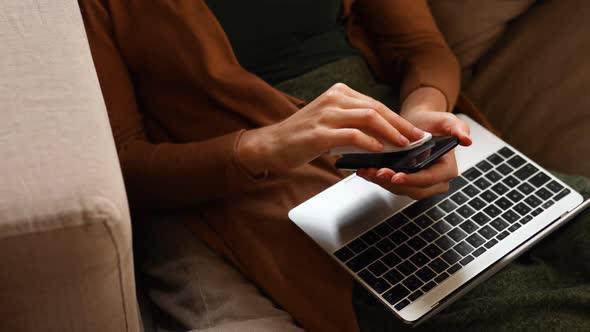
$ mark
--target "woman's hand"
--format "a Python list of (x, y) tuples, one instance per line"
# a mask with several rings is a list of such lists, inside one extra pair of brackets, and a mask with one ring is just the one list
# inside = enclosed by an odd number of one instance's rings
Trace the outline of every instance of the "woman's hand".
[(338, 146), (353, 145), (370, 151), (381, 152), (384, 144), (371, 135), (375, 135), (396, 145), (403, 146), (424, 136), (424, 132), (379, 102), (356, 91), (339, 82), (305, 107), (280, 123), (244, 132), (238, 145), (237, 156), (245, 168), (253, 175), (261, 174), (265, 171), (279, 172), (291, 169), (307, 163), (333, 148)]
[[(459, 174), (453, 150), (439, 159), (429, 168), (413, 174), (397, 173), (390, 169), (366, 169), (358, 170), (357, 174), (362, 177), (379, 185), (395, 194), (408, 196), (419, 200), (435, 194), (446, 192), (449, 188), (449, 182)], [(417, 90), (407, 98), (402, 107), (402, 116), (417, 127), (436, 135), (451, 136), (457, 137), (461, 145), (466, 146), (472, 144), (469, 135), (469, 127), (453, 114), (446, 112), (446, 100), (440, 92), (433, 88), (422, 88)]]

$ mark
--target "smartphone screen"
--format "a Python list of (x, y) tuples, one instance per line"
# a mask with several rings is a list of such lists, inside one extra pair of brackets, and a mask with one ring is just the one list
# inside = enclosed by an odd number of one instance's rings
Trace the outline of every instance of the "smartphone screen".
[(434, 136), (431, 140), (416, 148), (406, 151), (390, 153), (360, 154), (351, 154), (345, 155), (336, 161), (336, 168), (355, 170), (361, 168), (389, 168), (397, 172), (414, 173), (426, 168), (443, 155), (450, 151), (458, 145), (458, 138), (450, 136)]

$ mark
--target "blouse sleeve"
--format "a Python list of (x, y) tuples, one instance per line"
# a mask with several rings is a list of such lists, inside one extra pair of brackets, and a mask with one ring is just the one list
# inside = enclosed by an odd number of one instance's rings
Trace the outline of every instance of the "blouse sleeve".
[(79, 0), (80, 5), (93, 58), (106, 106), (130, 203), (135, 208), (159, 209), (185, 207), (253, 188), (257, 182), (263, 180), (253, 178), (241, 166), (236, 157), (236, 147), (243, 131), (238, 131), (205, 141), (178, 144), (168, 143), (151, 143), (145, 134), (142, 117), (137, 105), (134, 89), (129, 73), (117, 47), (108, 10), (99, 0)]
[(402, 76), (400, 97), (402, 101), (415, 89), (426, 86), (436, 88), (444, 94), (447, 100), (448, 110), (453, 108), (459, 93), (460, 85), (460, 69), (457, 59), (446, 44), (442, 35), (436, 25), (425, 0), (357, 0), (355, 4), (361, 23), (368, 34), (375, 52), (386, 70), (395, 66), (402, 68)]

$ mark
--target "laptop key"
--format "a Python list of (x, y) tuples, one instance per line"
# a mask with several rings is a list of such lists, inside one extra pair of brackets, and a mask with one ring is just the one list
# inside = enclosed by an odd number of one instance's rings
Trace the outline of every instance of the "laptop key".
[(459, 226), (460, 228), (468, 234), (470, 234), (474, 232), (474, 231), (478, 229), (478, 227), (476, 224), (469, 220), (466, 221), (460, 225)]
[(419, 251), (418, 253), (414, 254), (410, 259), (411, 262), (419, 268), (423, 266), (429, 262), (431, 260)]
[(387, 271), (383, 276), (390, 284), (395, 285), (401, 281), (405, 278), (401, 273), (394, 269), (390, 269), (392, 270)]
[(346, 247), (344, 247), (338, 250), (339, 251), (334, 252), (334, 256), (336, 256), (341, 262), (345, 262), (349, 259), (353, 257), (355, 255), (353, 252), (353, 251)]
[[(488, 188), (493, 184), (484, 178), (478, 178), (474, 183), (479, 189), (484, 190)], [(472, 194), (471, 196), (473, 196)]]
[(422, 229), (428, 228), (428, 227), (434, 223), (434, 221), (426, 215), (423, 214), (415, 219), (414, 220), (415, 223)]
[(484, 198), (482, 199), (489, 203), (490, 203), (497, 199), (499, 197), (490, 190), (487, 190), (483, 192), (479, 197)]
[(463, 256), (465, 256), (471, 253), (474, 249), (473, 247), (466, 242), (464, 241), (462, 241), (452, 248), (454, 249), (454, 250)]
[(478, 213), (471, 217), (471, 219), (481, 226), (485, 225), (490, 219), (488, 216), (481, 212), (478, 212)]
[(548, 175), (541, 171), (536, 174), (531, 178), (529, 180), (530, 183), (538, 187), (542, 186), (543, 185), (548, 182), (551, 178)]
[(401, 263), (397, 266), (396, 267), (397, 270), (406, 276), (410, 275), (417, 270), (416, 266), (411, 263), (412, 262), (405, 260), (407, 261), (405, 261)]
[(507, 237), (510, 233), (507, 231), (505, 231), (501, 233), (495, 238), (498, 239), (500, 241)]
[(406, 243), (416, 251), (418, 251), (425, 247), (427, 244), (421, 237), (417, 236), (415, 236)]
[(440, 248), (433, 244), (428, 245), (423, 251), (426, 255), (432, 259), (436, 258), (438, 256), (443, 252)]
[(347, 247), (356, 253), (359, 253), (365, 250), (365, 249), (369, 246), (365, 243), (359, 237), (348, 244)]
[(516, 223), (512, 225), (507, 229), (511, 232), (514, 232), (520, 228), (522, 226), (518, 223)]
[(402, 231), (410, 237), (411, 237), (419, 233), (421, 230), (419, 227), (412, 223), (410, 223), (402, 227)]
[(436, 273), (426, 266), (416, 272), (415, 275), (419, 277), (422, 281), (427, 282), (433, 279), (436, 275)]
[(378, 242), (375, 246), (385, 254), (390, 252), (391, 251), (395, 248), (395, 244), (388, 239), (386, 238)]
[(507, 161), (508, 164), (514, 168), (517, 169), (521, 166), (527, 162), (521, 157), (517, 155), (515, 155)]
[(506, 186), (510, 187), (508, 188), (513, 188), (517, 186), (520, 182), (519, 180), (514, 177), (514, 176), (511, 175), (507, 177), (502, 181)]
[(445, 280), (450, 276), (447, 272), (443, 272), (435, 278), (435, 283), (436, 281), (439, 285), (441, 283)]
[(411, 291), (414, 291), (419, 288), (424, 284), (419, 278), (414, 275), (411, 275), (403, 281), (402, 282), (403, 285)]
[(450, 225), (455, 226), (461, 223), (464, 219), (455, 212), (453, 212), (446, 216), (444, 220), (450, 224)]
[(548, 201), (544, 203), (543, 202), (542, 208), (546, 209), (553, 205), (555, 203), (553, 202), (555, 201), (552, 200)]
[(393, 229), (385, 222), (384, 222), (373, 228), (374, 231), (382, 237), (386, 237), (387, 236), (393, 232)]
[(478, 257), (482, 255), (484, 252), (485, 254), (486, 249), (485, 247), (481, 247), (477, 249), (472, 253), (473, 256)]
[[(435, 240), (439, 237), (439, 233), (437, 233), (433, 228), (428, 228), (418, 235), (427, 242), (430, 243)], [(434, 227), (438, 224), (434, 224), (436, 225), (432, 227)], [(443, 222), (444, 224), (444, 221), (440, 221)]]
[(467, 218), (473, 215), (475, 212), (473, 209), (466, 205), (463, 205), (457, 209), (457, 211), (463, 218)]
[(544, 188), (539, 188), (535, 193), (536, 195), (544, 200), (547, 200), (553, 196), (553, 193)]
[(468, 237), (466, 240), (472, 247), (477, 248), (484, 244), (486, 240), (478, 234), (476, 233)]
[(377, 278), (371, 274), (367, 269), (364, 270), (358, 274), (361, 279), (366, 283), (376, 292), (380, 294), (381, 294), (390, 288), (391, 286), (385, 279), (381, 278)]
[(449, 266), (450, 265), (440, 258), (438, 258), (434, 260), (427, 266), (431, 269), (438, 273), (440, 273), (446, 270)]
[(462, 257), (452, 249), (450, 249), (441, 256), (443, 260), (449, 264), (450, 265), (452, 265), (459, 261)]
[(407, 299), (404, 299), (404, 300), (398, 303), (394, 308), (399, 311), (406, 307), (411, 302)]
[(436, 283), (432, 281), (431, 281), (427, 283), (422, 287), (421, 291), (427, 292), (436, 286)]
[(499, 154), (505, 158), (508, 158), (515, 154), (515, 152), (510, 149), (511, 148), (505, 147), (498, 151)]
[(397, 247), (394, 251), (402, 260), (407, 258), (412, 255), (415, 251), (405, 244), (401, 244), (403, 245)]
[(498, 181), (502, 178), (502, 175), (501, 175), (497, 172), (493, 170), (491, 171), (484, 176), (492, 183), (494, 183)]
[(463, 194), (464, 193), (459, 192), (451, 196), (451, 200), (453, 200), (456, 204), (460, 205), (468, 201), (468, 197)]
[(400, 263), (402, 261), (395, 253), (391, 252), (390, 252), (381, 259), (389, 268), (393, 267)]
[(557, 193), (561, 191), (564, 187), (556, 181), (554, 180), (547, 184), (547, 186), (548, 188), (555, 193)]
[(447, 235), (457, 242), (458, 242), (467, 237), (467, 234), (459, 228), (454, 228), (456, 229), (451, 230)]
[(490, 249), (498, 243), (498, 240), (494, 239), (489, 240), (491, 241), (486, 242), (485, 247), (485, 248)]
[(531, 210), (532, 209), (522, 202), (518, 204), (514, 207), (514, 209), (515, 211), (522, 216), (524, 216), (528, 214)]
[(531, 213), (531, 215), (535, 217), (544, 211), (543, 210), (542, 208), (538, 208), (534, 210)]
[(542, 201), (540, 200), (535, 196), (529, 196), (523, 201), (525, 202), (530, 206), (533, 208), (535, 208), (542, 204)]
[(516, 171), (514, 174), (516, 177), (523, 181), (527, 179), (538, 171), (538, 168), (537, 168), (531, 164), (526, 164), (526, 165)]
[(352, 259), (347, 262), (346, 264), (353, 272), (357, 272), (368, 266), (370, 264), (374, 262), (381, 257), (381, 253), (376, 247), (371, 247), (366, 250)]
[(506, 223), (506, 222), (499, 218), (495, 218), (490, 224), (491, 226), (499, 232), (503, 231), (505, 229), (510, 226)]
[(420, 290), (417, 290), (409, 296), (408, 295), (408, 299), (411, 301), (414, 301), (421, 297), (421, 296), (425, 293)]
[(513, 204), (511, 201), (504, 197), (501, 197), (494, 203), (498, 205), (502, 210), (506, 210), (510, 208)]
[(515, 190), (510, 191), (506, 196), (514, 202), (516, 203), (523, 199), (524, 197), (518, 190), (514, 189)]
[(508, 164), (504, 163), (497, 167), (496, 166), (496, 170), (501, 173), (501, 174), (506, 175), (510, 174), (513, 170)]
[[(401, 284), (394, 287), (385, 293), (383, 296), (387, 302), (393, 305), (397, 303), (403, 299), (408, 295), (411, 293)], [(397, 309), (400, 310), (402, 309)]]
[(409, 222), (411, 220), (410, 219), (401, 213), (397, 213), (397, 214), (393, 216), (386, 221), (393, 229), (398, 229)]
[(520, 216), (511, 210), (508, 210), (510, 211), (506, 211), (503, 215), (502, 213), (502, 218), (508, 222), (512, 224), (519, 220), (520, 218)]
[(484, 173), (489, 171), (489, 170), (493, 168), (493, 167), (490, 163), (485, 160), (483, 160), (476, 165), (478, 169), (479, 169), (484, 172)]
[(456, 264), (454, 265), (447, 270), (448, 273), (452, 275), (453, 274), (461, 269), (462, 266), (460, 264)]
[(527, 223), (531, 220), (533, 219), (533, 217), (529, 215), (526, 216), (520, 220), (520, 223), (524, 224), (523, 225)]
[(491, 189), (497, 194), (499, 195), (503, 195), (505, 193), (510, 189), (501, 183), (497, 183), (493, 185)]
[(530, 185), (526, 182), (523, 182), (522, 184), (518, 186), (518, 189), (523, 193), (526, 195), (528, 195), (532, 193), (535, 189), (535, 188)]
[(493, 218), (494, 217), (498, 216), (502, 211), (496, 205), (492, 204), (485, 208), (484, 207), (484, 212), (489, 216)]
[(425, 213), (433, 220), (438, 220), (442, 219), (445, 215), (446, 214), (443, 210), (438, 207), (435, 206), (427, 212)]
[(474, 197), (481, 191), (472, 185), (468, 185), (463, 189), (463, 193), (469, 197)]
[(446, 250), (452, 247), (455, 243), (455, 242), (445, 235), (438, 239), (435, 243), (437, 246), (443, 250)]
[(447, 199), (440, 203), (439, 204), (438, 206), (443, 210), (448, 213), (454, 210), (457, 206), (456, 204), (451, 201), (452, 200)]
[(473, 167), (462, 173), (462, 176), (466, 178), (467, 180), (472, 181), (476, 179), (483, 174), (483, 173), (474, 167)]
[(566, 188), (554, 197), (554, 200), (557, 201), (558, 201), (569, 194), (570, 194), (571, 190)]
[(452, 229), (452, 226), (447, 223), (446, 221), (442, 220), (434, 224), (432, 228), (441, 235), (446, 233), (447, 232)]
[(373, 245), (374, 244), (382, 238), (377, 234), (371, 230), (369, 230), (361, 236), (361, 239), (366, 243), (369, 245)]
[(470, 255), (462, 259), (459, 263), (463, 266), (465, 266), (474, 260), (474, 257)]
[(479, 210), (483, 208), (488, 204), (484, 202), (484, 201), (477, 197), (469, 201), (468, 204), (470, 206), (474, 209), (477, 210)]
[(494, 229), (488, 225), (487, 225), (483, 227), (478, 231), (479, 234), (488, 240), (492, 238), (497, 235), (498, 232)]
[(389, 270), (389, 268), (384, 264), (380, 261), (376, 261), (375, 263), (371, 264), (368, 268), (375, 276), (379, 277)]

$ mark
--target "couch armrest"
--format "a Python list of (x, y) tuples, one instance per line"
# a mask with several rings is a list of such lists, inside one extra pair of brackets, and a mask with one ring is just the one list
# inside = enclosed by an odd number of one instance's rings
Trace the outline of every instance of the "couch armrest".
[(5, 331), (135, 331), (139, 329), (133, 265), (130, 219), (123, 182), (103, 100), (91, 57), (79, 8), (75, 0), (0, 0), (2, 7), (0, 14), (0, 324)]

